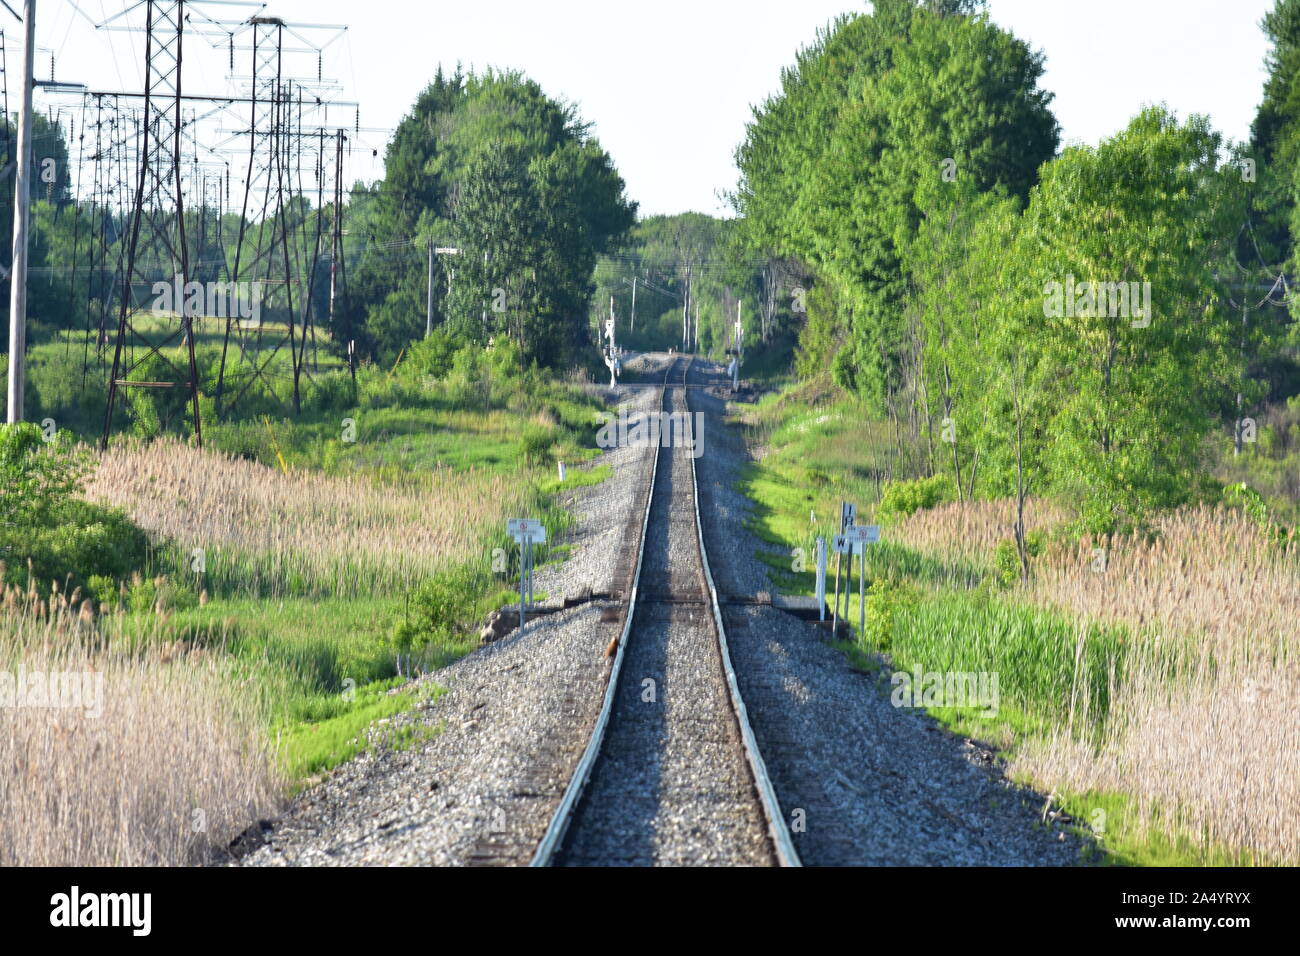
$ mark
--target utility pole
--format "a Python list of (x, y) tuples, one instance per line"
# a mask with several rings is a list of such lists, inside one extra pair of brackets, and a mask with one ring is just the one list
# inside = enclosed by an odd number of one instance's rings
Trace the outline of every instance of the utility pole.
[[(1236, 396), (1236, 422), (1234, 432), (1234, 457), (1240, 456), (1242, 450), (1243, 438), (1242, 416), (1243, 396), (1240, 384)], [(1243, 361), (1243, 369), (1245, 361), (1246, 341), (1248, 316), (1245, 290), (1243, 290), (1242, 313), (1242, 331), (1240, 345)]]
[(23, 86), (19, 116), (17, 146), (11, 280), (9, 358), (7, 405), (7, 421), (11, 424), (22, 421), (24, 416), (27, 249), (29, 210), (32, 102), (35, 44), (34, 24), (35, 0), (24, 0), (24, 31)]
[(630, 323), (630, 331), (634, 333), (635, 327), (635, 310), (636, 302), (637, 276), (634, 275), (633, 279), (632, 288), (631, 314)]
[(434, 298), (433, 286), (434, 280), (434, 244), (431, 236), (427, 244), (427, 284), (426, 307), (426, 338), (431, 334), (432, 328), (433, 302)]
[(738, 390), (739, 375), (743, 346), (743, 327), (741, 315), (742, 302), (738, 300), (737, 305), (737, 316), (735, 330), (735, 353), (733, 361), (733, 377), (732, 388), (733, 392)]
[(688, 270), (685, 294), (683, 301), (683, 352), (689, 351), (690, 347), (690, 317), (689, 313), (691, 297), (691, 277), (692, 267), (688, 266)]
[[(462, 251), (457, 247), (445, 247), (435, 246), (432, 237), (429, 241), (428, 262), (426, 316), (426, 339), (432, 330), (434, 266), (435, 256), (452, 255), (459, 255)], [(454, 270), (449, 270), (447, 292), (450, 297), (452, 277), (454, 279)]]

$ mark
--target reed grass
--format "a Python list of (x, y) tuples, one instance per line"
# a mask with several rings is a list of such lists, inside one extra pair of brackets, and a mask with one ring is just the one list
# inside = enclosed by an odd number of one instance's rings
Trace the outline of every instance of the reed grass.
[[(1128, 819), (1119, 823), (1130, 838), (1156, 833), (1162, 841), (1188, 843), (1206, 860), (1226, 849), (1258, 860), (1300, 863), (1300, 819), (1289, 810), (1300, 804), (1300, 724), (1294, 719), (1300, 696), (1300, 558), (1295, 543), (1280, 544), (1246, 516), (1234, 510), (1195, 506), (1155, 517), (1152, 535), (1131, 535), (1100, 541), (1057, 534), (1034, 564), (1032, 578), (1006, 597), (1100, 629), (1122, 628), (1114, 674), (1108, 674), (1106, 695), (1071, 693), (1070, 717), (1025, 740), (1011, 769), (1046, 789), (1077, 792), (1108, 791), (1129, 795)], [(1005, 535), (1010, 502), (945, 507), (909, 518), (896, 532), (921, 553), (950, 560), (974, 560)], [(970, 611), (944, 614), (942, 599), (930, 610), (943, 622), (933, 627), (956, 636), (974, 652), (997, 634), (988, 622), (963, 621)], [(1068, 652), (1040, 628), (1039, 650), (1069, 670)], [(1075, 664), (1071, 685), (1096, 686), (1096, 665)], [(1061, 515), (1039, 505), (1036, 518), (1039, 527), (1049, 527)], [(1031, 658), (1011, 661), (1018, 679)], [(1098, 641), (1090, 638), (1085, 645), (1094, 654)], [(1100, 727), (1100, 735), (1080, 731)]]
[(78, 595), (40, 594), (11, 587), (4, 592), (0, 615), (0, 669), (12, 674), (91, 673), (103, 675), (103, 708), (31, 706), (11, 699), (0, 713), (0, 866), (188, 865), (198, 862), (276, 806), (283, 785), (263, 729), (262, 696), (245, 692), (221, 655), (157, 641), (130, 645), (105, 641), (89, 603)]
[(123, 444), (109, 449), (87, 486), (88, 497), (121, 507), (143, 528), (176, 544), (182, 562), (202, 548), (207, 587), (254, 596), (317, 595), (335, 597), (399, 593), (416, 582), (456, 564), (491, 558), (483, 542), (503, 533), (504, 515), (520, 507), (529, 493), (514, 476), (437, 468), (383, 483), (365, 475), (337, 476), (291, 469), (287, 474), (257, 463), (165, 439), (146, 444)]

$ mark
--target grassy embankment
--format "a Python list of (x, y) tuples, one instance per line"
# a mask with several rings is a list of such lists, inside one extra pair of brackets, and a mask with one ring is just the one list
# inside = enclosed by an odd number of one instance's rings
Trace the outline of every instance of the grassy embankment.
[[(742, 414), (755, 446), (766, 452), (742, 479), (756, 506), (753, 530), (777, 549), (765, 555), (778, 586), (790, 593), (813, 593), (815, 537), (835, 533), (841, 499), (859, 503), (861, 521), (883, 523), (882, 544), (869, 548), (866, 633), (858, 633), (859, 608), (855, 580), (848, 617), (856, 633), (843, 648), (865, 666), (881, 670), (882, 692), (888, 693), (890, 671), (996, 672), (1001, 704), (991, 719), (974, 708), (929, 708), (946, 727), (997, 746), (1013, 776), (1055, 795), (1055, 802), (1097, 837), (1106, 862), (1145, 865), (1297, 862), (1300, 858), (1300, 826), (1280, 809), (1300, 799), (1300, 733), (1295, 720), (1297, 622), (1300, 618), (1300, 563), (1296, 545), (1280, 543), (1270, 524), (1239, 509), (1199, 507), (1159, 517), (1154, 540), (1123, 538), (1109, 542), (1104, 570), (1096, 562), (1092, 542), (1067, 533), (1068, 509), (1049, 501), (1033, 501), (1029, 521), (1039, 553), (1029, 583), (1006, 572), (1006, 542), (1011, 536), (1011, 503), (938, 504), (907, 516), (881, 509), (878, 479), (894, 456), (890, 430), (850, 402), (830, 398), (815, 406), (797, 392), (773, 396)], [(804, 548), (806, 572), (792, 572), (794, 548)]]
[[(412, 670), (442, 667), (477, 646), (477, 630), (487, 611), (513, 599), (517, 557), (504, 530), (505, 517), (525, 514), (543, 518), (554, 538), (570, 520), (557, 501), (560, 492), (605, 479), (609, 469), (581, 467), (591, 457), (595, 404), (579, 390), (534, 372), (520, 372), (508, 351), (452, 353), (417, 347), (396, 370), (360, 369), (355, 387), (346, 372), (320, 373), (306, 387), (302, 415), (232, 414), (227, 421), (208, 420), (203, 451), (169, 438), (146, 443), (117, 438), (86, 484), (86, 498), (120, 508), (150, 535), (147, 559), (132, 574), (116, 577), (74, 572), (61, 593), (79, 584), (93, 607), (73, 630), (86, 647), (122, 649), (147, 672), (138, 687), (158, 687), (160, 708), (168, 682), (154, 679), (154, 670), (187, 674), (201, 663), (223, 675), (192, 691), (221, 713), (238, 711), (237, 738), (255, 724), (274, 765), (255, 775), (262, 794), (293, 787), (359, 752), (372, 722), (421, 703), (398, 689)], [(7, 649), (20, 659), (44, 618), (11, 604), (4, 627)], [(37, 411), (76, 425), (75, 407), (52, 400)], [(36, 393), (49, 397), (59, 391), (41, 377), (51, 365), (33, 362)], [(117, 858), (141, 859), (139, 838), (113, 850)], [(554, 473), (557, 458), (571, 464), (563, 488)], [(154, 728), (151, 747), (170, 749), (157, 739), (174, 721)], [(82, 418), (81, 437), (88, 438), (94, 415)], [(48, 585), (31, 582), (20, 593), (38, 594)], [(59, 343), (46, 343), (52, 359), (62, 359)], [(53, 849), (27, 859), (59, 859)], [(158, 859), (180, 860), (173, 846)], [(120, 745), (130, 750), (129, 724)]]

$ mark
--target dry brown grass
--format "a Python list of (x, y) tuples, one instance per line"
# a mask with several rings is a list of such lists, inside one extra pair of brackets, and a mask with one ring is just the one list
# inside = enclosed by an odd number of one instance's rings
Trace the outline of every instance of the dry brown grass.
[[(951, 503), (916, 512), (900, 523), (896, 532), (891, 531), (891, 536), (913, 548), (935, 557), (952, 560), (967, 560), (981, 564), (990, 560), (994, 549), (999, 543), (1012, 538), (1015, 513), (1014, 502), (1008, 499), (962, 503)], [(1049, 500), (1031, 499), (1026, 502), (1026, 532), (1050, 527), (1068, 519), (1069, 515), (1064, 509)]]
[(1091, 569), (1093, 542), (1081, 541), (1077, 550), (1057, 549), (1039, 564), (1030, 592), (1033, 598), (1082, 615), (1125, 622), (1137, 628), (1153, 628), (1166, 634), (1196, 635), (1221, 662), (1271, 655), (1293, 656), (1300, 641), (1300, 558), (1294, 545), (1285, 550), (1265, 537), (1249, 519), (1237, 512), (1200, 507), (1160, 517), (1155, 524), (1158, 536), (1152, 543), (1125, 538), (1106, 548), (1106, 571), (1098, 574)]
[(1300, 825), (1293, 810), (1300, 805), (1300, 724), (1296, 723), (1300, 670), (1261, 663), (1216, 676), (1204, 671), (1174, 685), (1159, 670), (1141, 667), (1120, 687), (1110, 711), (1117, 726), (1098, 749), (1061, 731), (1026, 743), (1011, 768), (1052, 789), (1124, 792), (1136, 801), (1136, 818), (1127, 822), (1140, 836), (1155, 828), (1169, 839), (1180, 833), (1207, 852), (1219, 847), (1249, 852), (1254, 859), (1293, 863), (1300, 861)]
[(511, 477), (437, 469), (397, 485), (384, 485), (363, 476), (337, 477), (315, 472), (280, 472), (257, 463), (167, 440), (143, 445), (125, 445), (110, 449), (87, 485), (87, 496), (123, 508), (137, 523), (176, 542), (185, 550), (203, 548), (209, 573), (234, 581), (258, 580), (260, 592), (275, 594), (297, 580), (316, 593), (346, 596), (398, 589), (447, 566), (479, 555), (485, 530), (496, 530), (504, 512), (519, 503), (522, 493)]
[(0, 670), (17, 673), (92, 672), (103, 675), (102, 710), (5, 705), (0, 714), (0, 865), (183, 865), (201, 861), (211, 847), (222, 846), (258, 817), (271, 813), (281, 789), (254, 699), (231, 681), (219, 656), (156, 644), (132, 651), (103, 643), (88, 603), (53, 595), (46, 599), (9, 588), (0, 607)]
[[(1239, 512), (1198, 506), (1159, 517), (1153, 542), (1130, 536), (1107, 542), (1105, 572), (1094, 571), (1094, 541), (1058, 541), (1035, 563), (1033, 580), (1011, 592), (1010, 597), (1060, 609), (1083, 619), (1126, 624), (1135, 641), (1112, 703), (1101, 748), (1073, 739), (1067, 728), (1024, 747), (1014, 767), (1047, 788), (1112, 790), (1133, 795), (1142, 814), (1138, 827), (1158, 826), (1171, 838), (1177, 831), (1203, 846), (1247, 850), (1273, 860), (1300, 861), (1300, 739), (1296, 710), (1300, 693), (1300, 557), (1294, 544), (1284, 550)], [(1009, 536), (1010, 502), (947, 507), (914, 516), (901, 526), (897, 539), (934, 556), (986, 562), (992, 547)], [(1166, 648), (1181, 642), (1186, 648), (1179, 673), (1171, 672)], [(1061, 517), (1040, 506), (1034, 510), (1033, 525), (1048, 526)]]

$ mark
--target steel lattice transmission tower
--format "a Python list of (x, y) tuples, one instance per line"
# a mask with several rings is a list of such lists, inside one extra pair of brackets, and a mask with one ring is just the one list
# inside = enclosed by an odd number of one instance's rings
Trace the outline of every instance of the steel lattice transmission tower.
[[(109, 381), (101, 449), (106, 447), (117, 400), (122, 389), (184, 389), (187, 394), (195, 441), (201, 446), (202, 436), (193, 330), (193, 303), (186, 287), (191, 278), (185, 229), (182, 181), (182, 66), (186, 0), (147, 0), (143, 123), (135, 194), (131, 215), (126, 261), (119, 288), (118, 317), (112, 370)], [(151, 290), (157, 280), (173, 283), (172, 303), (177, 313), (175, 320), (163, 317), (164, 329), (140, 332), (133, 289), (138, 283)], [(171, 380), (143, 380), (136, 377), (142, 369), (165, 368)], [(175, 343), (185, 348), (184, 368), (163, 351)], [(160, 360), (157, 365), (147, 364), (153, 356)], [(170, 423), (160, 420), (162, 429)]]

